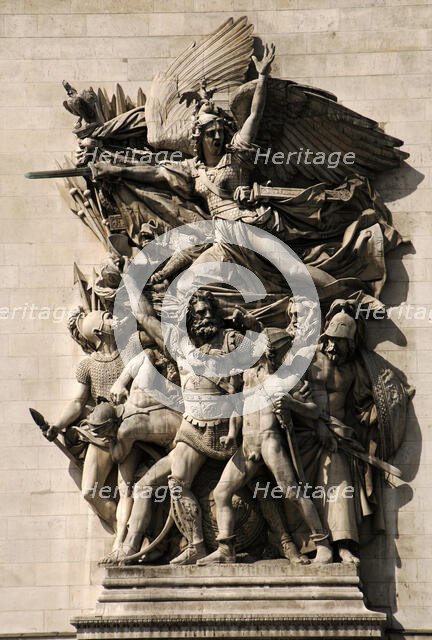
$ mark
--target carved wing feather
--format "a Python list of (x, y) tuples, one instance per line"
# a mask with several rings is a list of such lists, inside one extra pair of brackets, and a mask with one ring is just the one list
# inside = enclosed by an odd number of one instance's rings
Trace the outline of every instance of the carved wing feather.
[(205, 77), (209, 86), (216, 88), (219, 93), (238, 86), (243, 82), (250, 60), (253, 48), (252, 27), (244, 17), (234, 21), (231, 17), (200, 44), (192, 43), (170, 66), (167, 71), (157, 75), (153, 81), (146, 105), (146, 116), (149, 143), (157, 149), (166, 149), (179, 150), (189, 154), (193, 154), (193, 145), (191, 137), (194, 105), (184, 101), (180, 104), (180, 97), (183, 93), (197, 91), (200, 87), (200, 81)]
[[(308, 179), (334, 183), (354, 173), (371, 176), (378, 172), (398, 166), (409, 155), (397, 148), (404, 142), (386, 134), (378, 127), (378, 123), (340, 104), (332, 93), (287, 80), (269, 78), (266, 105), (256, 143), (264, 150), (271, 149), (271, 157), (278, 152), (283, 152), (283, 162), (276, 164), (270, 161), (260, 166), (261, 172), (279, 184), (299, 173)], [(243, 85), (233, 98), (230, 106), (240, 128), (248, 115), (255, 85), (255, 81)], [(328, 154), (340, 152), (340, 158), (350, 152), (355, 154), (354, 164), (340, 162), (335, 167), (329, 167)], [(327, 155), (325, 162), (311, 162), (319, 152)], [(305, 160), (305, 150), (309, 150), (313, 153)]]
[(102, 121), (106, 122), (139, 106), (144, 106), (146, 98), (141, 88), (138, 89), (136, 103), (128, 96), (126, 96), (121, 85), (117, 84), (116, 87), (116, 92), (110, 99), (106, 90), (99, 88), (97, 92), (97, 100), (96, 105)]

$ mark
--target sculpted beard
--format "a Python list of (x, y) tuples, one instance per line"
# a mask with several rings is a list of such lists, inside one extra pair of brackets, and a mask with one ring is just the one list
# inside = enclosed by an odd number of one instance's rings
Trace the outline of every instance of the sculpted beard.
[(353, 344), (349, 341), (345, 339), (341, 339), (332, 341), (325, 340), (323, 344), (323, 351), (330, 360), (337, 365), (341, 365), (345, 363), (349, 360), (353, 353), (355, 348)]
[(220, 327), (218, 322), (213, 319), (203, 319), (195, 315), (191, 327), (191, 333), (193, 337), (209, 339), (215, 337), (218, 332)]

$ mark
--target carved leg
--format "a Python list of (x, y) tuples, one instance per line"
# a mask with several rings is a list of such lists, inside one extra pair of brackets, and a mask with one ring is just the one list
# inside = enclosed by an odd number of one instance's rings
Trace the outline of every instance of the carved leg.
[(284, 525), (281, 513), (274, 499), (269, 496), (265, 498), (258, 492), (257, 497), (261, 511), (271, 531), (278, 543), (280, 554), (294, 564), (310, 564), (309, 559), (304, 555), (299, 553), (298, 549), (291, 536), (287, 531)]
[(122, 542), (104, 559), (104, 564), (120, 564), (128, 557), (140, 551), (143, 540), (149, 526), (152, 514), (152, 497), (155, 489), (166, 484), (168, 480), (168, 475), (171, 469), (171, 463), (168, 455), (156, 462), (134, 486), (133, 495), (133, 505), (127, 525), (127, 531), (126, 536)]
[(172, 474), (167, 481), (171, 494), (171, 506), (174, 519), (179, 530), (188, 542), (188, 546), (181, 554), (171, 561), (171, 564), (195, 564), (197, 560), (205, 556), (206, 552), (203, 540), (201, 508), (190, 487), (194, 478), (206, 459), (204, 455), (199, 453), (181, 441), (172, 452)]
[(283, 446), (278, 435), (270, 431), (268, 431), (263, 439), (262, 446), (262, 456), (267, 466), (274, 475), (277, 485), (282, 489), (284, 497), (294, 503), (298, 508), (311, 531), (311, 536), (317, 548), (317, 555), (313, 562), (323, 564), (331, 563), (333, 560), (333, 553), (330, 545), (328, 541), (328, 535), (324, 530), (316, 508), (311, 499), (303, 495), (299, 489), (290, 458), (286, 450)]
[(119, 503), (118, 501), (116, 516), (117, 518), (117, 531), (111, 552), (100, 561), (100, 564), (109, 564), (116, 563), (123, 552), (116, 553), (122, 548), (127, 529), (127, 524), (132, 508), (133, 503), (132, 488), (135, 470), (142, 454), (137, 450), (133, 449), (123, 463), (119, 464), (118, 475)]
[(219, 545), (216, 551), (196, 563), (200, 565), (205, 565), (231, 563), (236, 561), (234, 539), (235, 516), (232, 504), (232, 498), (235, 493), (244, 486), (247, 482), (256, 472), (260, 465), (259, 463), (246, 459), (243, 450), (239, 449), (226, 465), (219, 481), (213, 493), (216, 505), (216, 514), (219, 534), (217, 538)]
[(133, 506), (133, 484), (135, 472), (140, 459), (142, 455), (138, 449), (133, 449), (124, 462), (119, 465), (118, 481), (119, 493), (120, 498), (117, 508), (117, 539), (118, 543), (123, 542), (126, 532), (127, 525)]
[(219, 538), (228, 539), (234, 534), (235, 518), (234, 511), (232, 505), (232, 499), (235, 493), (243, 487), (257, 472), (261, 463), (247, 459), (241, 447), (227, 463), (216, 487), (213, 493), (216, 505), (216, 513), (218, 528)]
[(100, 491), (104, 485), (113, 466), (113, 462), (110, 453), (92, 444), (88, 445), (84, 464), (82, 478), (81, 494), (95, 512), (115, 531), (116, 525), (116, 504), (114, 500), (100, 497)]
[(171, 561), (171, 564), (195, 564), (197, 560), (205, 556), (206, 552), (203, 540), (201, 507), (188, 485), (188, 484), (173, 476), (169, 476), (168, 483), (172, 498), (172, 511), (174, 519), (179, 530), (188, 542), (188, 546), (181, 554)]

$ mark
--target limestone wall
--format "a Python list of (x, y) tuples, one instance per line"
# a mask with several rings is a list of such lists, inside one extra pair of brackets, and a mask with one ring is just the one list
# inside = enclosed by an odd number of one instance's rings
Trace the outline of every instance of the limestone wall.
[[(407, 303), (432, 309), (431, 129), (432, 7), (418, 0), (183, 0), (0, 0), (0, 121), (2, 145), (0, 159), (1, 202), (0, 267), (1, 428), (0, 471), (0, 633), (68, 632), (70, 616), (92, 608), (101, 578), (96, 562), (108, 548), (110, 539), (80, 497), (64, 456), (51, 444), (46, 443), (30, 420), (27, 407), (35, 406), (53, 420), (71, 393), (74, 367), (81, 354), (67, 335), (63, 311), (71, 291), (73, 260), (85, 267), (97, 262), (102, 250), (61, 201), (54, 181), (31, 182), (23, 178), (24, 171), (55, 167), (54, 161), (74, 147), (73, 118), (62, 109), (64, 78), (81, 87), (105, 87), (110, 93), (118, 81), (132, 96), (140, 85), (146, 92), (150, 80), (193, 38), (207, 33), (229, 16), (248, 15), (260, 37), (275, 42), (278, 51), (272, 74), (316, 85), (335, 92), (345, 104), (383, 123), (387, 132), (405, 139), (412, 169), (394, 173), (381, 182), (400, 231), (412, 240), (416, 252), (394, 259), (384, 299), (391, 304)], [(365, 550), (363, 570), (370, 606), (392, 608), (395, 627), (432, 630), (432, 496), (430, 492), (432, 455), (432, 322), (411, 311), (373, 331), (381, 352), (406, 373), (417, 391), (406, 440), (395, 462), (404, 468), (408, 482), (387, 490), (388, 535)]]

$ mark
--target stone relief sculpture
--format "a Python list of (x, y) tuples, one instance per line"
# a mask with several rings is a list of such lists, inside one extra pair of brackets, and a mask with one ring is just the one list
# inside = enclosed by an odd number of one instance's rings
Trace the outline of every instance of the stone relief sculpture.
[[(407, 156), (399, 140), (384, 133), (375, 122), (343, 106), (329, 92), (270, 76), (276, 47), (265, 45), (261, 56), (254, 55), (253, 27), (245, 18), (227, 21), (199, 45), (193, 44), (153, 81), (148, 97), (140, 91), (135, 105), (119, 88), (111, 101), (103, 90), (78, 92), (64, 81), (68, 97), (63, 106), (79, 118), (74, 128), (79, 149), (61, 170), (41, 172), (28, 177), (63, 177), (62, 192), (70, 207), (108, 251), (103, 261), (89, 277), (75, 265), (75, 295), (69, 327), (72, 336), (88, 355), (78, 367), (76, 396), (51, 426), (39, 417), (44, 436), (58, 443), (82, 467), (82, 493), (104, 522), (116, 531), (113, 549), (103, 563), (148, 562), (207, 565), (262, 558), (272, 554), (299, 563), (358, 563), (359, 528), (369, 527), (371, 534), (383, 528), (381, 486), (387, 474), (400, 474), (390, 461), (402, 441), (407, 407), (412, 391), (389, 364), (366, 347), (366, 327), (361, 308), (381, 309), (380, 294), (386, 278), (385, 255), (401, 242), (390, 213), (373, 186), (374, 175), (399, 165)], [(296, 332), (310, 330), (296, 320), (309, 303), (295, 295), (279, 271), (262, 253), (259, 240), (245, 248), (244, 236), (251, 227), (283, 241), (305, 264), (325, 316), (313, 361), (299, 382), (286, 377), (264, 409), (252, 410), (266, 378), (287, 358)], [(184, 248), (162, 261), (140, 292), (132, 335), (126, 347), (116, 344), (116, 305), (131, 263), (152, 240), (181, 225), (211, 220), (213, 240)], [(178, 325), (165, 336), (161, 324), (163, 300), (171, 284), (185, 269), (207, 264), (239, 265), (257, 275), (267, 290), (264, 299), (248, 303), (229, 281), (199, 285), (184, 309), (186, 335)], [(208, 375), (200, 363), (201, 355), (217, 359), (247, 346), (247, 330), (264, 335), (267, 347), (254, 364), (221, 377)], [(164, 405), (155, 392), (155, 370), (166, 380), (178, 384), (177, 409)], [(226, 417), (220, 407), (240, 390), (245, 395), (244, 408)], [(258, 482), (280, 488), (283, 500), (254, 491)], [(110, 484), (112, 491), (106, 499), (93, 488)], [(169, 487), (164, 501), (155, 501), (155, 490)], [(316, 492), (306, 496), (301, 490), (307, 482)], [(328, 501), (330, 488), (338, 498)]]

